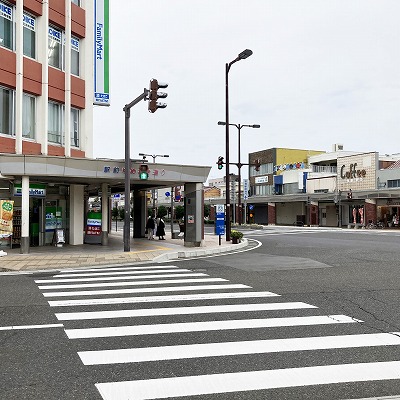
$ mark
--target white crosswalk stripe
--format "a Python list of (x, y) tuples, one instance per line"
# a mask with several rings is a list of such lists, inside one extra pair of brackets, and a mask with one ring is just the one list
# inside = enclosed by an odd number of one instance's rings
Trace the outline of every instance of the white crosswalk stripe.
[[(344, 384), (398, 380), (400, 385), (400, 360), (375, 357), (372, 361), (349, 363), (347, 358), (340, 358), (333, 364), (327, 359), (322, 363), (302, 363), (297, 354), (311, 354), (323, 351), (347, 352), (351, 350), (366, 351), (388, 348), (400, 348), (400, 332), (364, 333), (363, 321), (347, 315), (326, 315), (314, 305), (295, 301), (285, 301), (284, 297), (270, 291), (257, 291), (247, 285), (230, 282), (226, 279), (173, 266), (147, 266), (76, 270), (35, 281), (53, 309), (58, 320), (63, 322), (66, 335), (77, 344), (80, 359), (89, 369), (102, 364), (110, 380), (99, 379), (96, 387), (104, 400), (130, 400), (174, 398), (240, 392), (249, 393), (249, 398), (259, 398), (257, 391), (279, 390), (298, 387), (303, 388), (319, 385)], [(220, 362), (211, 373), (207, 368), (208, 360), (242, 357), (278, 356), (280, 354), (297, 359), (297, 366), (273, 364), (273, 368), (248, 369), (251, 364)], [(182, 374), (182, 368), (170, 371), (175, 362), (197, 363), (204, 359), (204, 369), (191, 374)], [(114, 381), (113, 368), (122, 364), (127, 368), (126, 379)], [(148, 363), (157, 362), (157, 375), (142, 379), (149, 370)], [(135, 371), (133, 381), (129, 371)], [(161, 369), (163, 363), (170, 366)], [(63, 300), (52, 300), (62, 296)]]
[(227, 393), (245, 391), (313, 385), (372, 381), (392, 379), (399, 379), (400, 361), (386, 362), (333, 365), (260, 371), (180, 377), (135, 381), (100, 383), (96, 385), (104, 400), (129, 400), (160, 399), (183, 396), (194, 396), (206, 394)]
[(158, 324), (147, 325), (127, 326), (97, 328), (81, 329), (66, 329), (65, 332), (70, 339), (75, 339), (105, 337), (130, 336), (190, 332), (229, 330), (240, 329), (246, 329), (296, 326), (309, 325), (334, 324), (363, 322), (344, 315), (330, 315), (327, 316), (279, 318), (265, 319), (250, 319), (222, 321), (210, 321), (190, 323)]
[(204, 357), (212, 357), (245, 354), (270, 353), (324, 349), (332, 349), (380, 346), (400, 345), (400, 336), (396, 333), (382, 333), (378, 334), (348, 335), (282, 339), (277, 339), (254, 341), (249, 341), (200, 344), (132, 349), (126, 349), (77, 352), (85, 365), (92, 365), (122, 363), (130, 363)]
[(287, 303), (247, 304), (213, 306), (162, 308), (143, 309), (133, 310), (117, 310), (109, 311), (87, 312), (65, 313), (56, 313), (57, 320), (76, 320), (99, 319), (127, 318), (153, 316), (170, 315), (189, 315), (213, 313), (243, 312), (254, 311), (262, 311), (283, 310), (298, 309), (317, 308), (317, 307), (301, 302), (291, 302)]

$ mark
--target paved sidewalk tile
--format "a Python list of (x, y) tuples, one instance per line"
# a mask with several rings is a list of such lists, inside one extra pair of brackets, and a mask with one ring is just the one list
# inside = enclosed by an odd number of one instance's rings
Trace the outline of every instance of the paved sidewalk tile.
[(218, 242), (218, 236), (206, 234), (203, 247), (185, 247), (183, 239), (170, 239), (170, 232), (166, 234), (166, 239), (162, 244), (157, 241), (150, 241), (146, 239), (131, 239), (131, 252), (124, 252), (122, 233), (110, 233), (107, 246), (87, 244), (75, 246), (67, 245), (60, 247), (51, 246), (33, 247), (28, 254), (20, 254), (20, 248), (6, 249), (7, 255), (0, 258), (0, 271), (11, 271), (38, 270), (86, 267), (100, 265), (112, 265), (137, 263), (153, 261), (158, 262), (163, 262), (171, 259), (209, 255), (240, 248), (247, 245), (247, 240), (237, 246), (223, 241), (221, 247)]

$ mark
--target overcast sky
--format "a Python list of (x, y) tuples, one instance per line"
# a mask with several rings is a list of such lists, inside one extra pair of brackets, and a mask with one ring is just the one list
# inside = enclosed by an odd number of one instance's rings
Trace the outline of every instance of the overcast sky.
[[(225, 65), (246, 48), (253, 50), (252, 56), (233, 65), (229, 74), (230, 123), (261, 124), (261, 129), (242, 128), (241, 162), (246, 162), (249, 152), (277, 147), (331, 151), (333, 143), (341, 143), (348, 151), (377, 151), (383, 154), (400, 153), (399, 131), (400, 127), (400, 0), (176, 0), (160, 1), (138, 0), (110, 0), (110, 107), (94, 107), (94, 157), (124, 158), (124, 119), (123, 106), (139, 96), (152, 77), (168, 83), (167, 107), (152, 114), (147, 111), (147, 102), (141, 102), (131, 110), (131, 158), (139, 158), (137, 153), (170, 154), (170, 159), (156, 159), (176, 164), (213, 166), (209, 178), (224, 176), (224, 170), (219, 171), (215, 164), (219, 155), (225, 156), (225, 128), (216, 123), (225, 120)], [(237, 128), (230, 127), (231, 162), (237, 162)], [(247, 168), (242, 168), (242, 174), (247, 176)], [(237, 172), (233, 165), (230, 172)]]

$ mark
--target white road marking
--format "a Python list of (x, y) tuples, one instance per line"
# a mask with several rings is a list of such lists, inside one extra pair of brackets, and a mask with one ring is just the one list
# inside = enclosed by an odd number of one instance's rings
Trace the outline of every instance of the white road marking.
[(155, 270), (162, 269), (178, 269), (179, 267), (174, 265), (170, 265), (160, 266), (156, 265), (154, 266), (130, 266), (132, 267), (126, 266), (103, 267), (91, 268), (79, 268), (73, 269), (63, 270), (63, 274), (67, 274), (71, 273), (80, 272), (78, 273), (85, 272), (99, 272), (108, 271), (131, 270), (148, 270), (157, 269)]
[(140, 276), (136, 275), (116, 276), (99, 277), (91, 278), (77, 278), (55, 279), (49, 279), (47, 280), (43, 279), (34, 281), (38, 284), (49, 283), (59, 283), (82, 282), (108, 281), (118, 280), (122, 281), (129, 280), (138, 280), (157, 279), (170, 277), (173, 278), (189, 277), (204, 276), (210, 276), (203, 273), (196, 273), (192, 272), (188, 273), (181, 273), (177, 274), (178, 271), (172, 271), (175, 273), (168, 273), (157, 275), (146, 275)]
[(63, 313), (57, 313), (55, 314), (58, 320), (81, 320), (104, 319), (125, 318), (173, 315), (190, 315), (212, 313), (246, 312), (259, 311), (268, 311), (281, 310), (319, 308), (315, 306), (300, 302), (290, 302), (286, 303), (245, 304), (233, 305), (206, 306), (190, 307), (182, 307), (126, 310), (101, 311), (91, 312)]
[(215, 357), (236, 355), (270, 353), (302, 351), (312, 350), (353, 348), (377, 346), (396, 346), (400, 345), (400, 338), (399, 333), (381, 333), (376, 334), (332, 336), (279, 339), (268, 340), (213, 343), (155, 347), (93, 351), (83, 351), (78, 353), (84, 365), (91, 365), (144, 362), (195, 358), (204, 357)]
[(300, 387), (312, 385), (322, 385), (340, 383), (361, 382), (385, 380), (395, 380), (400, 379), (400, 361), (332, 365), (245, 372), (179, 377), (121, 382), (98, 383), (96, 386), (104, 400), (128, 400), (132, 399), (139, 400), (161, 399), (173, 397), (191, 396), (222, 393), (226, 393), (294, 387)]
[(61, 297), (84, 296), (104, 295), (125, 294), (157, 292), (191, 291), (201, 290), (238, 289), (250, 289), (251, 287), (246, 285), (240, 284), (221, 284), (219, 285), (201, 285), (169, 287), (165, 287), (157, 288), (153, 287), (147, 288), (125, 289), (102, 290), (86, 291), (53, 292), (43, 293), (43, 297)]
[(126, 281), (115, 282), (99, 283), (92, 283), (65, 285), (58, 285), (38, 286), (40, 290), (59, 289), (73, 289), (82, 288), (105, 287), (130, 286), (151, 285), (167, 284), (186, 283), (195, 283), (202, 282), (200, 283), (211, 282), (227, 282), (227, 279), (219, 278), (198, 278), (194, 279), (185, 279), (165, 280), (143, 281), (126, 282)]
[(222, 299), (254, 298), (268, 297), (281, 296), (270, 292), (242, 292), (240, 293), (215, 293), (201, 294), (179, 295), (154, 296), (134, 297), (110, 298), (106, 299), (102, 298), (94, 299), (65, 300), (57, 301), (47, 301), (51, 307), (59, 307), (95, 305), (123, 304), (134, 303), (163, 302), (190, 301)]
[[(176, 273), (185, 272), (191, 272), (191, 270), (185, 269), (172, 269), (168, 268), (168, 269), (153, 270), (131, 271), (120, 271), (110, 272), (98, 273), (92, 272), (94, 273), (88, 273), (68, 274), (64, 274), (54, 275), (53, 278), (64, 278), (73, 276), (74, 277), (83, 277), (104, 276), (122, 275), (126, 275), (133, 274), (131, 275), (141, 274), (153, 274), (160, 273), (160, 274), (168, 272), (172, 273), (172, 272)], [(175, 266), (171, 268), (176, 268)], [(160, 267), (163, 268), (165, 267)]]
[(245, 329), (266, 328), (290, 326), (320, 325), (363, 322), (344, 315), (330, 315), (326, 316), (297, 317), (279, 318), (255, 319), (215, 321), (205, 321), (189, 323), (162, 324), (127, 326), (92, 328), (68, 329), (64, 330), (70, 339), (76, 339), (106, 337), (114, 337), (144, 335), (157, 334), (191, 332), (224, 330)]
[(44, 325), (28, 325), (14, 326), (10, 326), (0, 327), (0, 331), (11, 330), (19, 330), (38, 329), (53, 328), (57, 328), (64, 327), (64, 325), (62, 324), (48, 324)]

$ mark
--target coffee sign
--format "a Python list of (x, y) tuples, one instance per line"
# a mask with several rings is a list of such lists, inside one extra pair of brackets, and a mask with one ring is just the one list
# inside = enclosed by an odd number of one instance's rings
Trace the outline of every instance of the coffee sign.
[(345, 170), (347, 165), (342, 165), (341, 169), (340, 170), (340, 175), (342, 179), (364, 178), (365, 178), (366, 174), (366, 170), (364, 169), (357, 169), (357, 163), (352, 163), (354, 164), (350, 164), (349, 168), (346, 172)]

